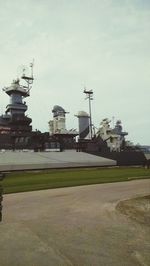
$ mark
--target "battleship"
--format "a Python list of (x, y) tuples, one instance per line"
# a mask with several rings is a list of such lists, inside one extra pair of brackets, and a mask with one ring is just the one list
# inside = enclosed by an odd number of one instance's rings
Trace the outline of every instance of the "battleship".
[(14, 79), (10, 86), (3, 88), (3, 91), (8, 95), (10, 100), (8, 106), (7, 104), (5, 113), (0, 116), (0, 151), (10, 150), (14, 151), (19, 150), (31, 150), (35, 152), (41, 151), (45, 152), (57, 151), (62, 152), (66, 150), (74, 150), (77, 152), (81, 152), (114, 160), (116, 160), (118, 165), (141, 165), (145, 163), (145, 157), (143, 152), (135, 147), (130, 145), (126, 140), (128, 133), (123, 131), (121, 120), (117, 120), (115, 125), (112, 129), (109, 122), (111, 122), (108, 118), (104, 118), (100, 124), (99, 128), (95, 127), (92, 122), (91, 105), (91, 101), (93, 98), (93, 91), (84, 89), (84, 93), (89, 103), (89, 112), (80, 111), (75, 115), (78, 119), (78, 131), (74, 129), (67, 130), (66, 125), (66, 115), (68, 112), (62, 107), (55, 104), (52, 110), (53, 118), (48, 123), (49, 127), (49, 131), (43, 133), (39, 130), (32, 130), (32, 119), (26, 115), (28, 107), (24, 99), (30, 96), (30, 91), (33, 85), (34, 78), (33, 75), (33, 63), (30, 64), (30, 75), (26, 75), (25, 69), (23, 69), (21, 78)]

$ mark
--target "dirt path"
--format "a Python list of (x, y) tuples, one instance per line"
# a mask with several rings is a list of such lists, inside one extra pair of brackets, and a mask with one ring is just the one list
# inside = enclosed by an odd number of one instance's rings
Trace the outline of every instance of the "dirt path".
[(52, 266), (70, 265), (81, 266), (100, 266), (127, 266), (150, 265), (150, 240), (149, 227), (132, 219), (127, 215), (119, 211), (116, 207), (119, 202), (128, 199), (150, 194), (150, 180), (140, 180), (127, 182), (66, 188), (32, 192), (13, 194), (4, 196), (3, 221), (0, 225), (0, 266)]

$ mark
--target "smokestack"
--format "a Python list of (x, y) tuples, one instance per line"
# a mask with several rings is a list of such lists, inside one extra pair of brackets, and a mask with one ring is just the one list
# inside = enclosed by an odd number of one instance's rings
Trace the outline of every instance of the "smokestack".
[(90, 121), (89, 119), (91, 117), (84, 111), (79, 111), (77, 115), (74, 116), (78, 117), (79, 133), (79, 139), (82, 139), (89, 138)]

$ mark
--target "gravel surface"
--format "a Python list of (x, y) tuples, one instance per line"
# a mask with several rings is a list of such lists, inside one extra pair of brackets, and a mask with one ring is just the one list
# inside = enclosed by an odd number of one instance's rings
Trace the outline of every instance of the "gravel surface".
[[(132, 198), (128, 205), (133, 206), (135, 201), (138, 201), (137, 207), (144, 209), (146, 205), (139, 200), (135, 200), (135, 198), (143, 197), (150, 194), (150, 179), (118, 183), (94, 185), (30, 192), (7, 195), (4, 195), (3, 206), (3, 220), (0, 224), (0, 266), (64, 266), (62, 265), (89, 266), (136, 266), (141, 265), (146, 266), (150, 265), (150, 239), (149, 228), (145, 222), (133, 219), (130, 207), (130, 212), (122, 211), (126, 209), (122, 202), (126, 205), (128, 200)], [(145, 210), (142, 214), (145, 215)]]

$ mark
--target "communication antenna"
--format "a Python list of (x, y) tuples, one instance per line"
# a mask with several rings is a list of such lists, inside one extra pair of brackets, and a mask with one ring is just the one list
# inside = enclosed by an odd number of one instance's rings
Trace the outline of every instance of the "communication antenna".
[(22, 69), (22, 74), (21, 78), (25, 80), (27, 84), (28, 85), (23, 87), (28, 89), (29, 92), (32, 87), (33, 81), (34, 80), (33, 73), (34, 59), (33, 60), (30, 64), (29, 66), (30, 68), (30, 75), (26, 75), (28, 74), (26, 73), (28, 69), (28, 67), (27, 69), (24, 65)]
[(17, 69), (17, 79), (21, 79), (19, 78), (22, 77), (24, 75), (26, 74), (24, 73), (28, 73), (29, 75), (29, 67), (28, 67), (24, 65), (20, 65)]
[(93, 127), (92, 121), (91, 106), (91, 100), (93, 100), (93, 90), (86, 90), (86, 87), (83, 92), (86, 94), (86, 98), (84, 98), (89, 100), (89, 108), (90, 122), (90, 137), (92, 140), (93, 134), (92, 125)]

